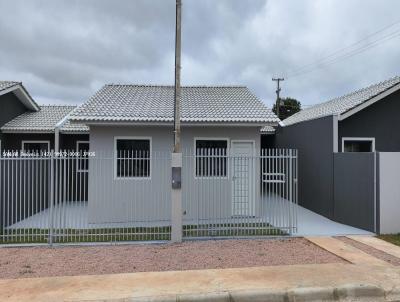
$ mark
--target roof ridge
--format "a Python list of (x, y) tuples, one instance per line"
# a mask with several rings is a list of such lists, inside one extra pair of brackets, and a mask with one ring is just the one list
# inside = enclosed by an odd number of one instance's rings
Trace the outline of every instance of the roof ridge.
[(41, 107), (77, 107), (77, 105), (60, 104), (59, 104), (46, 104), (42, 105), (38, 105)]
[(22, 81), (18, 81), (6, 80), (0, 80), (0, 83), (9, 83), (22, 84)]
[[(165, 87), (170, 88), (174, 88), (174, 85), (160, 84), (130, 84), (114, 83), (111, 83), (103, 85), (106, 86), (122, 86), (141, 87), (159, 87), (163, 88)], [(243, 85), (231, 85), (227, 84), (229, 85), (190, 85), (186, 86), (186, 85), (181, 86), (181, 88), (247, 88), (247, 86)]]

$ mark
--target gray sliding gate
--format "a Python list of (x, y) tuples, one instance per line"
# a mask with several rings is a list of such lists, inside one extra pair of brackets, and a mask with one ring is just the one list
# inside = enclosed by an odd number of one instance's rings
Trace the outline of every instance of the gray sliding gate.
[(376, 185), (376, 153), (334, 153), (334, 189), (333, 220), (349, 225), (373, 232), (376, 232)]

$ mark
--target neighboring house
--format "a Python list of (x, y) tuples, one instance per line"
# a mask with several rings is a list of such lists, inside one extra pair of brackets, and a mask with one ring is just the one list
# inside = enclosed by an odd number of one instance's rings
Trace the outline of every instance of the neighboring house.
[[(170, 186), (168, 177), (165, 182), (163, 171), (169, 171), (170, 161), (164, 161), (166, 168), (156, 154), (171, 154), (173, 147), (174, 86), (122, 85), (106, 85), (85, 103), (74, 110), (70, 117), (71, 123), (82, 123), (90, 127), (90, 149), (105, 157), (106, 166), (100, 166), (98, 161), (93, 160), (89, 164), (89, 193), (89, 218), (89, 222), (117, 222), (132, 218), (132, 214), (127, 209), (134, 206), (142, 211), (134, 211), (142, 218), (145, 212), (148, 217), (158, 210), (149, 196), (163, 196)], [(205, 161), (201, 158), (188, 161), (183, 171), (185, 188), (190, 188), (192, 194), (200, 194), (199, 188), (195, 185), (197, 179), (216, 179), (222, 186), (226, 185), (226, 194), (231, 194), (231, 180), (228, 176), (230, 168), (223, 157), (229, 153), (249, 156), (258, 155), (260, 151), (260, 128), (265, 125), (276, 126), (279, 121), (275, 114), (245, 87), (238, 86), (218, 87), (207, 87), (182, 87), (181, 116), (181, 142), (183, 151), (187, 156), (199, 155), (200, 149), (212, 150), (218, 154), (212, 169), (206, 167)], [(249, 190), (249, 199), (256, 199), (259, 193), (259, 177), (253, 177), (254, 181), (250, 187), (248, 178), (242, 185), (243, 190)], [(227, 217), (234, 215), (230, 204), (225, 207)], [(259, 175), (259, 167), (250, 168), (243, 162), (243, 168), (253, 169), (254, 175)], [(142, 196), (137, 198), (134, 205), (131, 201), (132, 196), (141, 192)], [(164, 209), (164, 214), (167, 218), (171, 211)], [(203, 190), (211, 193), (212, 186)], [(221, 201), (220, 208), (225, 208)], [(125, 160), (131, 164), (125, 165)]]
[[(0, 82), (0, 103), (2, 107), (0, 114), (0, 130), (1, 150), (16, 151), (22, 150), (27, 151), (49, 151), (54, 149), (67, 150), (88, 149), (89, 133), (89, 128), (81, 124), (77, 124), (71, 125), (67, 117), (75, 108), (75, 106), (63, 106), (59, 105), (39, 106), (30, 96), (21, 83), (15, 82)], [(58, 138), (58, 146), (54, 143)], [(55, 131), (58, 126), (59, 130)]]
[[(395, 77), (388, 80), (311, 107), (303, 110), (283, 121), (284, 126), (277, 129), (275, 139), (277, 148), (288, 147), (299, 149), (299, 203), (309, 209), (335, 220), (374, 231), (377, 227), (375, 215), (377, 194), (374, 190), (376, 163), (373, 152), (400, 152), (400, 136), (396, 130), (400, 128), (400, 77)], [(347, 152), (358, 152), (352, 155)], [(371, 186), (364, 186), (372, 182)], [(368, 176), (368, 180), (363, 179)]]
[[(36, 112), (40, 110), (39, 106), (35, 102), (23, 86), (22, 83), (17, 82), (5, 81), (0, 81), (0, 126), (1, 127), (8, 122), (14, 118), (27, 111)], [(0, 129), (0, 150), (4, 150), (4, 135)]]

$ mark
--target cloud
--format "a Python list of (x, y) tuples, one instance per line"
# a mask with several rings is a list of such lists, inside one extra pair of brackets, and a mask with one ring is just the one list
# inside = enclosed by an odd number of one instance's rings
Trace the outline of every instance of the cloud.
[[(39, 103), (81, 103), (104, 84), (109, 82), (167, 84), (173, 84), (174, 74), (174, 46), (175, 0), (62, 0), (11, 1), (0, 0), (0, 11), (6, 12), (0, 20), (0, 79), (22, 81)], [(275, 75), (286, 75), (342, 47), (350, 44), (385, 26), (398, 20), (400, 1), (356, 0), (341, 1), (329, 0), (304, 0), (300, 1), (256, 0), (183, 0), (182, 44), (183, 48), (182, 83), (187, 85), (206, 84), (243, 84), (248, 86), (270, 106), (275, 99), (275, 87), (271, 79)], [(390, 77), (399, 72), (398, 53), (400, 42), (399, 37), (358, 55), (300, 76), (286, 79), (281, 94), (297, 98), (305, 105), (321, 101)]]

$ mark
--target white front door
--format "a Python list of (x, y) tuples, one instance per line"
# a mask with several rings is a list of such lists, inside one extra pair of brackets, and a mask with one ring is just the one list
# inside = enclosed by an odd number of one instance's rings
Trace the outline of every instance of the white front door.
[(255, 166), (257, 162), (254, 156), (255, 154), (254, 141), (232, 141), (231, 147), (232, 163), (232, 216), (255, 216), (255, 204), (254, 200), (255, 192)]

